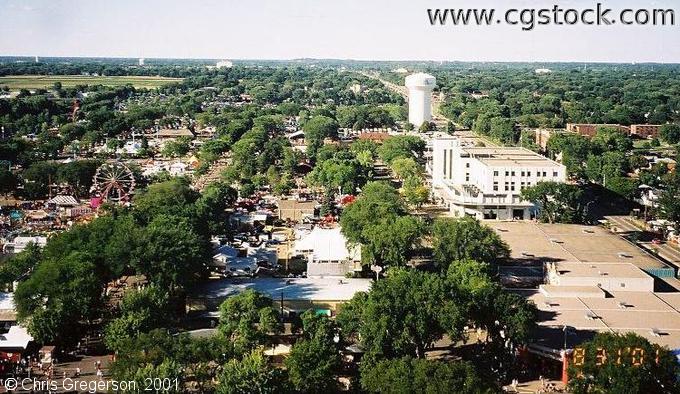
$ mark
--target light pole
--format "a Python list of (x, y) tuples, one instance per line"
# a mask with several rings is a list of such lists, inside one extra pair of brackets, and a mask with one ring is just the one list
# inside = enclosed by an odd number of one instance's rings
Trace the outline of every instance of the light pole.
[(379, 279), (379, 275), (381, 271), (382, 273), (383, 268), (382, 266), (376, 265), (372, 265), (370, 269), (376, 273), (376, 283)]

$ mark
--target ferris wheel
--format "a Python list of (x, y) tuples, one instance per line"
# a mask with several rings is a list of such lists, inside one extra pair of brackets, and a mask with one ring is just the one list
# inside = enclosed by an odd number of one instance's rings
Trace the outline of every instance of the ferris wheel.
[(135, 182), (134, 175), (130, 169), (122, 163), (117, 162), (107, 163), (102, 165), (97, 169), (93, 178), (93, 185), (91, 191), (96, 195), (106, 201), (111, 202), (115, 202), (128, 201), (135, 188)]

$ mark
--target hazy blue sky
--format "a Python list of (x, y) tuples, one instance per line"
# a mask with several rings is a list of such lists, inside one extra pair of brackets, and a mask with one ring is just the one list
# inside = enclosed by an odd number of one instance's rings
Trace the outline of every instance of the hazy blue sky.
[(639, 1), (621, 0), (601, 0), (607, 6), (618, 10), (631, 6), (637, 8), (676, 8), (676, 26), (657, 27), (591, 26), (541, 26), (529, 33), (516, 26), (468, 27), (430, 26), (426, 9), (434, 8), (496, 7), (503, 12), (508, 8), (535, 8), (557, 4), (566, 7), (594, 7), (598, 1), (570, 0), (224, 0), (207, 1), (146, 0), (0, 0), (0, 55), (165, 57), (220, 58), (232, 59), (245, 58), (286, 59), (294, 58), (411, 59), (481, 61), (555, 61), (680, 62), (680, 0)]

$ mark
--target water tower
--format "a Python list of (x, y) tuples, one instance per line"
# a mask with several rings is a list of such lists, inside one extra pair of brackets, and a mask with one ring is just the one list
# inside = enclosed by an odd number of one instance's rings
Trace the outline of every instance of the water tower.
[(405, 81), (405, 85), (408, 89), (409, 93), (409, 120), (415, 127), (419, 127), (425, 122), (431, 121), (432, 117), (431, 96), (436, 84), (436, 78), (431, 75), (423, 73), (416, 73), (406, 77)]

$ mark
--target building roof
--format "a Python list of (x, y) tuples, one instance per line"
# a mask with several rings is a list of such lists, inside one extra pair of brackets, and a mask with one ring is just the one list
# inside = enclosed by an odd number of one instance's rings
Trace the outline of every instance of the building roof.
[(47, 202), (49, 204), (54, 204), (58, 206), (75, 206), (79, 205), (79, 202), (75, 197), (71, 196), (63, 195), (59, 195), (54, 197)]
[(619, 278), (629, 278), (652, 279), (650, 276), (631, 263), (589, 263), (585, 264), (580, 262), (555, 262), (555, 267), (557, 274), (561, 277), (570, 277), (579, 278), (583, 277), (592, 278), (604, 276)]
[(248, 289), (252, 289), (277, 300), (282, 297), (287, 300), (324, 301), (348, 301), (358, 292), (368, 292), (372, 282), (370, 279), (341, 278), (253, 278), (239, 280), (227, 279), (212, 281), (204, 285), (198, 290), (197, 295), (201, 297), (216, 299), (226, 298), (240, 293)]
[(312, 252), (314, 261), (359, 261), (361, 257), (359, 246), (349, 246), (339, 226), (331, 229), (325, 229), (317, 226), (310, 232), (302, 235), (300, 239), (295, 244), (294, 249), (297, 253)]
[(47, 244), (47, 238), (43, 236), (17, 236), (12, 242), (15, 246), (15, 247), (19, 246), (20, 247), (26, 247), (29, 243), (33, 243), (37, 246), (42, 247)]
[(562, 165), (556, 162), (534, 152), (524, 148), (514, 147), (469, 147), (461, 149), (462, 151), (477, 159), (484, 164), (490, 167), (507, 167), (511, 166), (528, 167), (562, 167)]
[(547, 262), (556, 261), (590, 263), (630, 263), (644, 270), (663, 268), (669, 268), (666, 264), (648, 254), (629, 242), (601, 227), (593, 226), (562, 224), (541, 224), (526, 222), (487, 222), (511, 248), (511, 258), (519, 260), (530, 260)]
[(680, 293), (624, 292), (609, 292), (613, 297), (603, 298), (573, 297), (547, 297), (537, 290), (516, 290), (515, 292), (525, 296), (536, 304), (539, 311), (539, 343), (557, 349), (562, 347), (563, 335), (562, 328), (566, 325), (576, 328), (577, 336), (568, 339), (569, 347), (573, 347), (580, 341), (589, 339), (597, 332), (615, 332), (620, 333), (633, 332), (646, 338), (651, 342), (674, 349), (680, 349)]
[(186, 128), (172, 129), (167, 128), (165, 129), (161, 129), (157, 132), (157, 136), (161, 138), (170, 138), (189, 137), (193, 137), (194, 135), (190, 130)]
[(0, 349), (26, 349), (28, 345), (34, 339), (27, 331), (24, 327), (18, 325), (14, 325), (10, 327), (8, 332), (4, 334), (0, 334)]

